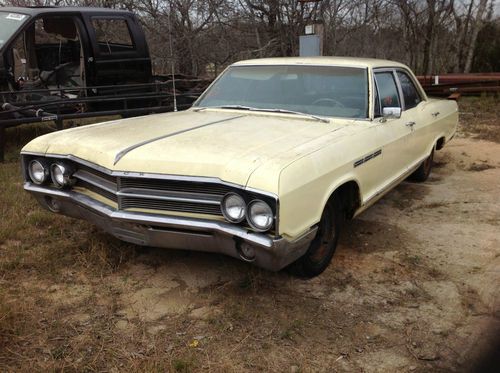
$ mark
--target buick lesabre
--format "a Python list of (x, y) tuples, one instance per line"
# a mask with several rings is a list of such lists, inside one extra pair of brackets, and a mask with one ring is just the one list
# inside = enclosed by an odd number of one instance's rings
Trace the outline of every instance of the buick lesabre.
[(332, 259), (343, 223), (358, 215), (403, 180), (425, 181), (431, 170), (434, 152), (441, 149), (455, 134), (458, 115), (456, 101), (431, 99), (425, 93), (407, 66), (391, 61), (370, 59), (320, 57), (316, 58), (277, 58), (242, 61), (229, 66), (187, 111), (112, 121), (69, 129), (36, 138), (22, 149), (22, 161), (26, 188), (47, 210), (76, 218), (86, 219), (122, 240), (141, 245), (222, 253), (274, 271), (289, 267), (301, 276), (312, 277), (323, 272)]

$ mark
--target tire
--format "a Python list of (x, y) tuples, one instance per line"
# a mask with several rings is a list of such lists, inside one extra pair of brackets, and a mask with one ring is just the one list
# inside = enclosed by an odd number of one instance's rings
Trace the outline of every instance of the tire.
[(323, 212), (321, 220), (318, 227), (318, 230), (306, 253), (300, 258), (289, 266), (289, 272), (296, 276), (304, 278), (312, 278), (322, 273), (327, 268), (331, 261), (336, 249), (343, 218), (342, 210), (339, 203), (335, 201), (328, 204)]
[(409, 177), (409, 180), (417, 182), (423, 182), (427, 180), (431, 172), (433, 163), (434, 147), (431, 153), (421, 164)]

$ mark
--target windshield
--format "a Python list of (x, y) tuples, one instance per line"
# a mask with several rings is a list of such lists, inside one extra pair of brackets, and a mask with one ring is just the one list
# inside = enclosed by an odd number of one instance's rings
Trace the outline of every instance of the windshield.
[(325, 66), (278, 65), (264, 65), (260, 66), (231, 66), (202, 96), (195, 106), (204, 107), (244, 106), (259, 109), (275, 109), (291, 111), (316, 115), (349, 118), (366, 118), (368, 111), (368, 86), (367, 69), (363, 68)]
[(27, 15), (16, 13), (0, 12), (0, 50), (9, 39), (24, 23), (28, 19)]

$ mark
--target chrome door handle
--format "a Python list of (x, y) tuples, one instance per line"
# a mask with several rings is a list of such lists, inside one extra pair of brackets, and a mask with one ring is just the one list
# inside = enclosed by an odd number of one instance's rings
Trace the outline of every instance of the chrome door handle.
[(416, 122), (414, 121), (410, 121), (405, 124), (407, 127), (411, 127), (412, 128), (415, 124), (416, 126)]
[(431, 114), (433, 115), (431, 116), (436, 117), (440, 115), (440, 112), (435, 112)]

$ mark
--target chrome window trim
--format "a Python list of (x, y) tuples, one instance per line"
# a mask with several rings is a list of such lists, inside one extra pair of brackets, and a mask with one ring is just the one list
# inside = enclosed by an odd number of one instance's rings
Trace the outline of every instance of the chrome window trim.
[[(391, 73), (393, 77), (397, 90), (397, 91), (399, 98), (399, 103), (402, 111), (404, 111), (405, 104), (400, 83), (396, 73), (397, 67), (384, 67), (382, 68), (374, 68), (373, 71), (375, 81), (376, 83), (376, 74), (379, 73)], [(380, 107), (382, 111), (382, 103), (380, 100), (380, 94), (379, 96)]]
[(421, 86), (415, 79), (413, 74), (406, 68), (399, 66), (395, 67), (383, 67), (373, 68), (373, 74), (375, 80), (375, 74), (381, 72), (392, 72), (397, 86), (398, 88), (398, 92), (400, 96), (401, 109), (404, 111), (413, 109), (414, 108), (407, 109), (404, 101), (404, 97), (400, 81), (397, 75), (398, 71), (405, 73), (410, 79), (415, 87), (420, 98), (422, 102), (427, 100), (427, 96), (425, 95)]
[[(365, 113), (366, 117), (361, 118), (347, 117), (325, 116), (324, 118), (345, 120), (362, 121), (371, 121), (370, 112), (370, 67), (365, 65), (354, 65), (331, 64), (311, 64), (307, 63), (297, 64), (292, 63), (286, 64), (287, 63), (279, 64), (240, 64), (236, 63), (226, 67), (195, 101), (188, 110), (196, 110), (196, 108), (200, 108), (199, 103), (206, 95), (206, 94), (211, 88), (226, 72), (228, 70), (233, 67), (251, 67), (274, 66), (279, 66), (283, 67), (294, 66), (305, 67), (303, 66), (318, 67), (340, 67), (366, 70), (367, 96), (367, 104), (368, 102), (367, 112)], [(206, 107), (209, 109), (216, 109), (216, 107)], [(270, 113), (273, 114), (281, 114), (279, 113)]]
[[(401, 83), (399, 77), (397, 73), (400, 72), (404, 74), (409, 78), (413, 85), (420, 99), (419, 103), (425, 101), (424, 97), (421, 92), (420, 90), (420, 86), (417, 84), (413, 78), (412, 74), (409, 73), (406, 69), (400, 68), (396, 68), (395, 71), (395, 75), (399, 84), (401, 88), (401, 92), (403, 92)], [(418, 104), (415, 106), (411, 108), (406, 108), (406, 102), (403, 110), (410, 110), (418, 106)]]

